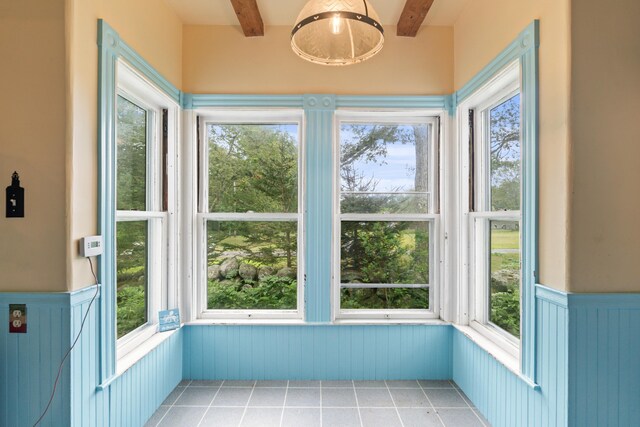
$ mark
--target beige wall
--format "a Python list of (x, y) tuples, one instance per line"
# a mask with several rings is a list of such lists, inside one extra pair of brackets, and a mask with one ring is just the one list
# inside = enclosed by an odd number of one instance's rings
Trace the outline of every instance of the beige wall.
[(68, 199), (67, 272), (68, 288), (72, 290), (84, 287), (93, 282), (87, 262), (77, 255), (77, 240), (83, 236), (97, 234), (97, 96), (98, 54), (96, 40), (98, 18), (103, 18), (118, 32), (120, 36), (176, 87), (180, 87), (182, 82), (182, 23), (164, 2), (155, 0), (67, 0), (67, 29), (69, 33), (69, 97), (67, 101), (71, 119), (69, 125), (67, 147), (68, 153), (67, 186), (70, 190)]
[(640, 24), (640, 3), (636, 0), (621, 0), (606, 2), (595, 0), (573, 1), (571, 16), (572, 23), (571, 124), (572, 146), (572, 162), (570, 284), (570, 290), (576, 292), (640, 292), (640, 177)]
[(68, 143), (69, 151), (67, 181), (71, 189), (68, 203), (69, 213), (69, 229), (67, 245), (68, 257), (68, 287), (73, 290), (86, 286), (93, 282), (86, 261), (77, 256), (77, 241), (80, 237), (97, 233), (97, 57), (96, 35), (98, 18), (102, 18), (118, 32), (122, 38), (173, 84), (180, 88), (182, 81), (182, 23), (165, 3), (154, 0), (138, 0), (134, 2), (122, 0), (68, 0), (70, 4), (68, 14), (70, 36), (70, 107), (72, 122)]
[[(65, 290), (65, 119), (65, 47), (64, 0), (0, 1), (0, 91), (3, 100), (0, 104), (0, 201), (0, 291), (54, 291)], [(20, 173), (21, 185), (25, 188), (26, 210), (24, 219), (9, 219), (5, 217), (5, 187), (11, 184), (11, 175), (15, 169)]]
[(450, 94), (453, 89), (453, 32), (451, 27), (433, 27), (421, 29), (415, 39), (396, 37), (394, 27), (385, 27), (385, 47), (378, 55), (360, 64), (346, 67), (329, 67), (312, 64), (297, 57), (290, 48), (290, 27), (266, 27), (265, 37), (245, 38), (240, 27), (208, 26), (184, 26), (183, 91), (195, 93), (282, 94), (320, 93), (400, 95), (427, 95)]
[(569, 84), (569, 54), (570, 50), (569, 35), (569, 0), (486, 0), (469, 2), (454, 25), (455, 88), (459, 89), (496, 56), (528, 25), (535, 19), (540, 19), (541, 44), (539, 54), (539, 67), (540, 95), (539, 105), (540, 125), (539, 143), (540, 205), (540, 241), (539, 252), (540, 268), (539, 279), (542, 284), (562, 290), (567, 288), (568, 226), (568, 196)]

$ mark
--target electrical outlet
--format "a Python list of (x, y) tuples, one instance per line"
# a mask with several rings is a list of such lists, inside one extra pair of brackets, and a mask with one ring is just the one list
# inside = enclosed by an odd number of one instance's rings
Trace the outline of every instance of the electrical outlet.
[(9, 333), (27, 333), (27, 317), (26, 304), (9, 304)]

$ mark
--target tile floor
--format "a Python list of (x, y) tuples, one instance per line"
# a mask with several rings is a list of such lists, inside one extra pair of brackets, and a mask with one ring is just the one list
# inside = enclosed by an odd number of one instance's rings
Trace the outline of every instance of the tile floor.
[(461, 427), (491, 427), (456, 384), (450, 381), (415, 380), (403, 381), (182, 381), (145, 425), (153, 426), (202, 427), (208, 426), (261, 427), (338, 427), (395, 427), (430, 427), (434, 426)]

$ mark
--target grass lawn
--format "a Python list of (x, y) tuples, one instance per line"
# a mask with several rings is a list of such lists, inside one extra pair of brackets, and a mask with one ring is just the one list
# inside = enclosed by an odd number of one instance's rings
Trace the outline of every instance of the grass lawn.
[(491, 230), (491, 249), (519, 249), (520, 245), (520, 238), (519, 231), (513, 230), (497, 230), (493, 229), (495, 230)]

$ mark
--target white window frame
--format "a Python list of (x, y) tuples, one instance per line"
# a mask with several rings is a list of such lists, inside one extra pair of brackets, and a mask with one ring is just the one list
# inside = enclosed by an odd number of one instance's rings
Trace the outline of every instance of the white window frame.
[[(117, 96), (121, 96), (147, 112), (147, 126), (146, 211), (127, 211), (117, 210), (115, 215), (116, 227), (119, 222), (147, 221), (148, 236), (147, 245), (147, 322), (124, 336), (116, 339), (116, 349), (117, 359), (121, 359), (157, 333), (158, 311), (177, 305), (176, 286), (176, 256), (175, 241), (177, 240), (175, 223), (176, 203), (175, 191), (177, 178), (175, 165), (176, 147), (179, 129), (179, 106), (155, 86), (140, 75), (123, 60), (119, 59), (117, 63), (116, 76)], [(168, 109), (167, 128), (168, 141), (166, 163), (163, 170), (162, 159), (162, 113), (162, 109)], [(163, 212), (162, 174), (166, 171), (167, 187), (167, 210)]]
[[(459, 323), (469, 325), (515, 359), (520, 357), (520, 340), (489, 321), (490, 308), (488, 304), (490, 251), (489, 244), (489, 225), (491, 220), (518, 221), (522, 230), (522, 218), (521, 211), (492, 211), (489, 205), (490, 193), (489, 148), (486, 144), (490, 144), (489, 111), (512, 97), (521, 91), (521, 74), (519, 61), (514, 61), (458, 106), (458, 132), (460, 144), (460, 159), (461, 181), (459, 202), (462, 228), (461, 232), (460, 275), (462, 282), (460, 297), (460, 305), (465, 312), (459, 314)], [(475, 212), (469, 212), (469, 196), (471, 189), (466, 178), (470, 173), (469, 141), (470, 133), (468, 118), (468, 113), (471, 109), (475, 110), (474, 120), (475, 142), (476, 164), (474, 182), (476, 186), (475, 190), (476, 208)], [(522, 231), (520, 235), (520, 249), (522, 254)], [(521, 202), (522, 200), (522, 181), (521, 183)], [(522, 300), (520, 309), (522, 318)]]
[[(259, 110), (233, 109), (218, 110), (212, 109), (201, 109), (194, 112), (194, 117), (200, 116), (200, 126), (196, 131), (200, 135), (201, 147), (195, 147), (196, 153), (200, 149), (199, 162), (200, 176), (196, 178), (200, 184), (195, 218), (196, 228), (196, 278), (197, 282), (196, 291), (197, 318), (221, 321), (258, 321), (279, 320), (300, 321), (304, 320), (305, 238), (304, 203), (306, 175), (305, 171), (304, 110), (266, 109)], [(298, 128), (298, 213), (208, 213), (208, 144), (206, 140), (206, 128), (208, 124), (296, 124)], [(217, 221), (260, 222), (276, 221), (280, 222), (297, 221), (297, 276), (297, 306), (296, 310), (218, 309), (207, 309), (207, 234), (206, 223), (211, 220)]]
[[(432, 319), (439, 319), (440, 311), (440, 277), (441, 251), (443, 238), (440, 225), (440, 204), (442, 157), (439, 153), (442, 141), (443, 111), (396, 111), (374, 110), (361, 111), (344, 109), (336, 110), (334, 124), (333, 165), (333, 227), (332, 250), (332, 316), (334, 322), (349, 321), (399, 321), (420, 322)], [(408, 124), (417, 123), (431, 125), (429, 148), (429, 166), (431, 189), (429, 204), (429, 213), (423, 214), (341, 214), (340, 209), (340, 131), (342, 122), (370, 124)], [(341, 309), (341, 289), (345, 286), (341, 285), (340, 242), (342, 221), (429, 222), (429, 309)], [(398, 285), (389, 287), (408, 288), (412, 285)], [(361, 287), (367, 288), (366, 284)]]

